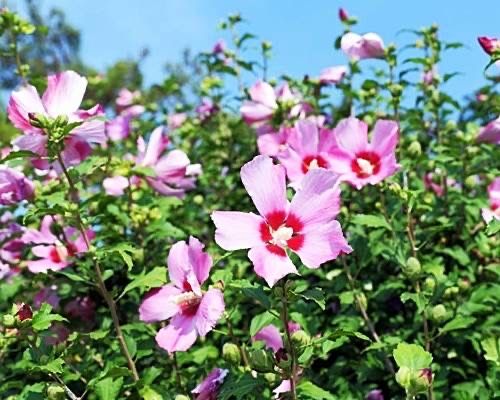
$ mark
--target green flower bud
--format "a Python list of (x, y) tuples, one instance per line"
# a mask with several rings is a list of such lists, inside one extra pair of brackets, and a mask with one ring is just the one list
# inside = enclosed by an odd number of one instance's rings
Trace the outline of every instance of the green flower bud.
[(396, 375), (396, 379), (397, 383), (406, 389), (409, 388), (411, 380), (411, 376), (412, 374), (410, 368), (402, 366), (397, 372)]
[(306, 332), (302, 330), (298, 330), (292, 334), (291, 339), (294, 345), (299, 346), (297, 347), (307, 346), (310, 342), (311, 338), (310, 337)]
[(265, 350), (261, 349), (259, 350), (255, 350), (249, 353), (249, 361), (252, 368), (253, 369), (259, 372), (268, 372), (272, 371), (274, 366), (272, 358), (269, 352)]
[(406, 262), (407, 263), (403, 265), (402, 269), (405, 274), (406, 275), (410, 278), (414, 278), (418, 276), (420, 274), (421, 270), (421, 265), (418, 259), (414, 257), (409, 257)]
[(459, 288), (455, 286), (454, 287), (450, 287), (445, 290), (443, 296), (446, 298), (454, 298), (459, 292)]
[(64, 388), (59, 385), (53, 384), (51, 384), (47, 389), (47, 399), (52, 400), (64, 400), (66, 399), (65, 392)]
[(203, 204), (204, 200), (203, 196), (198, 194), (193, 197), (193, 202), (198, 205), (199, 205)]
[(175, 400), (189, 400), (191, 399), (187, 396), (179, 394), (180, 395), (176, 395), (174, 399)]
[(16, 319), (13, 315), (9, 314), (5, 314), (2, 318), (2, 323), (5, 327), (10, 328), (15, 326)]
[(442, 304), (437, 304), (439, 305), (434, 306), (431, 311), (431, 318), (436, 322), (441, 322), (445, 320), (447, 315), (446, 307)]
[(460, 290), (466, 290), (470, 288), (471, 284), (470, 280), (466, 278), (463, 278), (458, 281), (458, 286)]
[(414, 140), (416, 141), (412, 141), (409, 146), (408, 149), (409, 154), (413, 156), (419, 156), (422, 154), (422, 150), (421, 145), (418, 141)]
[(396, 380), (406, 391), (409, 395), (413, 397), (420, 393), (426, 392), (428, 388), (432, 382), (432, 373), (430, 368), (426, 368), (419, 370), (414, 370), (407, 367), (401, 367), (396, 374)]
[(230, 363), (237, 365), (239, 365), (241, 361), (241, 354), (239, 349), (237, 345), (233, 343), (225, 343), (223, 346), (222, 352), (224, 360), (225, 360)]
[(435, 279), (431, 277), (427, 277), (425, 280), (423, 285), (424, 291), (429, 292), (434, 292), (436, 284), (436, 283)]
[(470, 189), (471, 189), (477, 186), (477, 184), (478, 180), (476, 175), (470, 175), (472, 176), (468, 176), (465, 181), (465, 186)]

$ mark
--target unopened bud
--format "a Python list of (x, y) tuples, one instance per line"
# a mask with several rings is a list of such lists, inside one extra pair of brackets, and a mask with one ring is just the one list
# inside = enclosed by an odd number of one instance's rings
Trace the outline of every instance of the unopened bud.
[(251, 367), (255, 370), (259, 372), (271, 372), (273, 369), (273, 361), (268, 351), (261, 349), (259, 350), (253, 350), (249, 355), (249, 359)]
[(188, 396), (179, 394), (180, 395), (176, 395), (174, 399), (175, 400), (190, 400), (190, 398)]
[(403, 272), (410, 278), (414, 278), (418, 276), (420, 274), (421, 270), (421, 265), (418, 259), (414, 257), (409, 257), (406, 262), (407, 263), (403, 265)]
[(462, 290), (466, 290), (470, 288), (471, 284), (470, 280), (466, 278), (463, 278), (458, 281), (458, 287)]
[(23, 321), (28, 319), (32, 319), (33, 315), (33, 313), (31, 307), (28, 305), (23, 303), (19, 308), (16, 314), (20, 321)]
[(434, 291), (436, 284), (436, 283), (435, 279), (431, 277), (427, 277), (424, 282), (423, 287), (424, 287), (424, 291), (432, 293)]
[(52, 400), (62, 400), (66, 399), (65, 392), (64, 388), (60, 386), (55, 384), (51, 384), (47, 389), (47, 399)]
[(340, 21), (345, 22), (349, 20), (349, 16), (347, 12), (346, 12), (344, 8), (339, 8), (338, 12), (338, 16)]
[(408, 148), (408, 151), (410, 155), (415, 156), (419, 156), (423, 153), (422, 152), (421, 144), (417, 141), (416, 140), (412, 142), (411, 143)]
[(2, 322), (3, 326), (9, 328), (14, 327), (16, 320), (14, 316), (10, 314), (4, 314), (2, 318)]
[(459, 292), (459, 288), (455, 286), (451, 287), (450, 287), (445, 290), (443, 296), (446, 298), (454, 298)]
[(222, 350), (223, 358), (230, 363), (237, 365), (239, 365), (241, 361), (241, 356), (240, 351), (237, 345), (233, 343), (225, 343)]
[(300, 347), (305, 346), (307, 346), (310, 342), (311, 338), (310, 337), (306, 332), (302, 330), (297, 330), (299, 331), (294, 332), (291, 337), (293, 344)]
[(431, 311), (431, 318), (436, 322), (441, 322), (445, 320), (447, 315), (446, 307), (442, 304), (437, 304), (439, 305), (434, 306)]

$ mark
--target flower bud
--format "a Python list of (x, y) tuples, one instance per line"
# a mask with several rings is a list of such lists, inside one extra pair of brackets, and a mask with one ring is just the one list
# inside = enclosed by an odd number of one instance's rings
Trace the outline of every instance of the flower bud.
[(32, 319), (33, 315), (33, 313), (31, 307), (28, 305), (23, 303), (19, 308), (16, 314), (20, 321), (23, 321), (28, 319)]
[(446, 298), (454, 298), (459, 292), (459, 288), (455, 286), (451, 287), (450, 287), (445, 290), (443, 296)]
[(180, 395), (176, 395), (174, 399), (175, 400), (189, 400), (191, 399), (187, 396), (179, 394)]
[(475, 187), (476, 187), (477, 183), (478, 183), (478, 179), (477, 175), (471, 175), (466, 178), (464, 183), (467, 188), (471, 189)]
[(2, 318), (2, 325), (8, 328), (14, 327), (16, 321), (14, 316), (10, 314), (4, 314)]
[(434, 306), (431, 311), (431, 318), (436, 322), (441, 322), (445, 320), (447, 315), (446, 307), (442, 304), (437, 304), (439, 305)]
[(47, 389), (47, 399), (50, 400), (64, 400), (66, 399), (65, 392), (64, 388), (59, 385), (53, 384), (51, 384)]
[(435, 279), (431, 277), (427, 277), (425, 280), (423, 285), (424, 291), (432, 293), (434, 291), (436, 284), (436, 283)]
[(222, 350), (223, 358), (228, 362), (237, 365), (239, 365), (241, 361), (241, 354), (239, 349), (237, 345), (233, 343), (227, 343), (223, 344), (223, 348)]
[(404, 366), (397, 371), (396, 376), (396, 380), (401, 386), (405, 388), (406, 392), (413, 397), (420, 393), (426, 392), (428, 388), (432, 382), (432, 372), (430, 368), (426, 368), (418, 370), (414, 370)]
[(458, 286), (460, 290), (467, 290), (469, 287), (470, 289), (471, 284), (470, 280), (466, 278), (463, 278), (458, 281)]
[(411, 142), (408, 148), (408, 153), (413, 156), (419, 156), (423, 153), (422, 152), (421, 144), (417, 141), (416, 140)]
[(253, 369), (259, 372), (271, 372), (273, 369), (273, 361), (271, 355), (265, 350), (261, 349), (259, 350), (255, 350), (250, 352), (249, 357), (250, 364)]
[(298, 330), (292, 334), (291, 339), (294, 345), (301, 347), (303, 346), (307, 346), (310, 342), (311, 338), (310, 337), (305, 331), (301, 330)]
[(414, 278), (418, 276), (420, 274), (421, 270), (421, 265), (418, 259), (414, 257), (409, 257), (406, 262), (406, 264), (404, 264), (402, 269), (405, 274), (406, 275), (410, 278)]
[(347, 12), (346, 12), (344, 8), (339, 8), (338, 12), (338, 16), (340, 21), (345, 22), (349, 20), (349, 16)]
[(397, 371), (396, 376), (396, 380), (402, 387), (407, 388), (410, 386), (411, 378), (412, 373), (411, 372), (410, 368), (403, 366)]
[(500, 39), (491, 37), (481, 36), (483, 37), (478, 37), (478, 41), (480, 45), (483, 49), (488, 55), (493, 55), (496, 53), (500, 52)]

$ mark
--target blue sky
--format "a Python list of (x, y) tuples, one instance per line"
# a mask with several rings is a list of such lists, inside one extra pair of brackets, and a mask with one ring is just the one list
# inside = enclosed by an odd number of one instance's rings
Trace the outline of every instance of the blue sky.
[(223, 32), (217, 30), (217, 24), (230, 13), (240, 12), (247, 21), (243, 28), (273, 43), (273, 58), (270, 64), (270, 76), (277, 76), (283, 73), (299, 76), (306, 74), (315, 75), (323, 68), (346, 62), (344, 55), (333, 48), (333, 41), (342, 28), (337, 18), (338, 7), (342, 6), (352, 15), (358, 15), (360, 22), (355, 29), (361, 33), (373, 31), (379, 33), (386, 43), (394, 42), (404, 44), (411, 40), (410, 34), (398, 33), (401, 29), (419, 28), (437, 22), (441, 28), (441, 37), (449, 42), (461, 41), (467, 47), (449, 52), (440, 72), (461, 72), (465, 75), (454, 78), (449, 84), (449, 90), (455, 95), (464, 95), (484, 83), (483, 70), (488, 58), (477, 45), (476, 39), (478, 35), (500, 36), (500, 5), (498, 0), (343, 0), (315, 0), (305, 1), (283, 0), (82, 0), (39, 0), (44, 10), (54, 5), (63, 9), (71, 23), (83, 32), (82, 54), (85, 61), (99, 68), (109, 65), (116, 59), (137, 56), (142, 48), (148, 47), (151, 53), (144, 63), (143, 68), (147, 83), (162, 80), (164, 62), (178, 59), (182, 48), (189, 47), (195, 51), (210, 49), (214, 42), (223, 36)]

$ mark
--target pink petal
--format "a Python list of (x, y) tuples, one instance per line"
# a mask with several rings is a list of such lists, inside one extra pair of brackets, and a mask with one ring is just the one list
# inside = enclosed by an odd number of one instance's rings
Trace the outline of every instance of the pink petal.
[(358, 152), (363, 151), (368, 147), (368, 126), (362, 121), (354, 117), (350, 117), (340, 121), (336, 127), (334, 132), (338, 146), (343, 150), (354, 154)]
[(297, 274), (297, 270), (287, 255), (279, 255), (268, 250), (267, 246), (263, 245), (249, 249), (248, 255), (254, 266), (255, 273), (266, 280), (267, 284), (271, 287), (280, 279), (289, 274)]
[(321, 71), (319, 78), (320, 83), (327, 84), (336, 84), (340, 82), (348, 72), (348, 68), (345, 66), (336, 66), (330, 67), (325, 69)]
[(181, 198), (185, 195), (185, 188), (179, 188), (173, 187), (167, 184), (160, 179), (158, 179), (149, 177), (145, 179), (151, 187), (159, 193), (164, 196), (169, 196)]
[(216, 243), (225, 250), (229, 251), (250, 248), (263, 244), (260, 231), (260, 227), (265, 221), (259, 216), (253, 213), (249, 213), (226, 211), (215, 211), (210, 215), (216, 227), (215, 238)]
[(353, 250), (348, 244), (343, 235), (339, 222), (334, 220), (330, 222), (319, 226), (317, 225), (312, 229), (304, 231), (304, 241), (301, 247), (296, 252), (305, 266), (309, 268), (317, 268), (323, 263), (337, 258), (342, 253), (349, 253)]
[(101, 144), (105, 143), (107, 139), (106, 134), (105, 121), (97, 116), (96, 118), (87, 120), (77, 127), (72, 131), (72, 136), (77, 136), (86, 141), (90, 143), (97, 143)]
[(270, 348), (275, 352), (284, 347), (283, 342), (280, 331), (276, 326), (272, 325), (268, 325), (260, 330), (253, 336), (252, 340), (257, 341), (265, 341), (266, 347)]
[(257, 143), (260, 155), (276, 156), (286, 148), (286, 137), (280, 133), (276, 133), (272, 133), (264, 134), (257, 138)]
[[(165, 156), (160, 159), (154, 168), (156, 175), (163, 180), (167, 180), (171, 182), (174, 182), (184, 177), (186, 173), (186, 169), (189, 165), (190, 161), (187, 155), (182, 151), (177, 149), (171, 151)], [(149, 144), (148, 147), (149, 150)], [(147, 152), (146, 155), (147, 158)]]
[(195, 317), (195, 323), (196, 329), (199, 335), (204, 336), (212, 330), (222, 316), (225, 308), (224, 300), (222, 292), (220, 290), (211, 288), (203, 296)]
[(283, 380), (278, 387), (277, 387), (273, 390), (274, 396), (275, 394), (275, 399), (277, 399), (279, 398), (281, 394), (290, 392), (291, 390), (291, 385), (290, 380)]
[(156, 341), (159, 346), (170, 353), (178, 351), (186, 351), (196, 342), (197, 334), (194, 322), (194, 318), (184, 316), (181, 314), (177, 314), (172, 319), (169, 325), (158, 332), (156, 336)]
[(49, 259), (39, 259), (41, 260), (27, 261), (27, 266), (29, 271), (33, 273), (45, 273), (50, 270), (57, 271), (63, 269), (70, 264), (66, 262), (55, 262)]
[(267, 107), (272, 109), (277, 107), (276, 100), (276, 96), (273, 87), (268, 83), (263, 81), (259, 81), (249, 88), (249, 94), (251, 99), (255, 102), (263, 104)]
[(47, 153), (46, 147), (48, 138), (44, 135), (38, 134), (26, 134), (19, 137), (14, 140), (12, 144), (21, 150), (25, 150), (30, 151), (44, 157)]
[(36, 88), (30, 85), (26, 85), (13, 92), (12, 92), (7, 109), (8, 116), (13, 125), (19, 129), (27, 133), (36, 133), (34, 132), (42, 133), (39, 128), (32, 127), (29, 121), (28, 113), (33, 113), (46, 115), (46, 111), (43, 105)]
[(168, 271), (170, 279), (178, 288), (186, 290), (185, 285), (188, 282), (191, 290), (197, 294), (201, 294), (200, 284), (196, 276), (192, 265), (190, 262), (188, 246), (185, 241), (178, 241), (170, 249), (167, 259)]
[(87, 79), (72, 71), (66, 71), (48, 77), (47, 88), (43, 95), (42, 100), (49, 115), (53, 117), (56, 117), (60, 115), (69, 115), (77, 112), (83, 99), (87, 84)]
[(318, 154), (319, 150), (319, 131), (317, 125), (313, 121), (309, 120), (301, 120), (296, 123), (296, 129), (291, 133), (291, 138), (294, 142), (294, 149), (300, 154), (304, 156), (310, 155), (313, 156)]
[(251, 101), (244, 101), (240, 108), (240, 112), (242, 116), (246, 123), (251, 124), (260, 122), (265, 121), (272, 118), (273, 112), (274, 114), (274, 109), (262, 104)]
[(357, 34), (352, 32), (348, 32), (342, 36), (341, 41), (341, 49), (351, 58), (356, 59), (360, 58), (359, 52), (360, 44), (362, 40), (361, 36)]
[(166, 320), (180, 312), (180, 308), (175, 302), (174, 297), (182, 293), (182, 290), (170, 284), (169, 284), (159, 288), (153, 289), (146, 295), (139, 308), (139, 316), (141, 321), (148, 322), (152, 322)]
[(120, 196), (124, 194), (125, 190), (129, 185), (128, 179), (122, 176), (114, 176), (116, 177), (105, 178), (103, 181), (103, 186), (107, 195), (114, 196)]
[(496, 144), (500, 144), (500, 116), (498, 118), (488, 123), (485, 127), (481, 128), (481, 129), (477, 138), (477, 142), (484, 142)]
[(286, 211), (288, 207), (288, 203), (286, 195), (286, 186), (285, 169), (280, 165), (275, 165), (270, 157), (266, 156), (256, 156), (253, 160), (245, 164), (241, 169), (241, 179), (247, 191), (251, 197), (257, 209), (261, 215), (266, 217), (273, 212), (279, 212)]
[(92, 151), (92, 149), (86, 140), (76, 136), (71, 135), (65, 139), (65, 145), (64, 149), (62, 153), (62, 157), (63, 161), (66, 166), (78, 165), (90, 155)]
[(280, 163), (285, 167), (287, 176), (291, 182), (291, 186), (295, 187), (299, 186), (305, 174), (303, 170), (303, 157), (292, 148), (290, 146), (289, 148), (277, 156)]
[(380, 154), (382, 158), (394, 152), (398, 142), (399, 138), (399, 127), (397, 123), (393, 121), (389, 120), (378, 120), (375, 125), (371, 142), (371, 148), (379, 154)]
[(164, 130), (165, 129), (161, 126), (153, 130), (148, 143), (144, 157), (141, 163), (144, 166), (151, 166), (155, 165), (158, 160), (160, 155), (165, 148), (165, 140), (163, 134)]
[(189, 262), (193, 269), (199, 283), (202, 284), (207, 280), (211, 268), (213, 263), (212, 258), (209, 254), (203, 251), (204, 247), (205, 247), (197, 238), (190, 236), (189, 240), (188, 251)]

